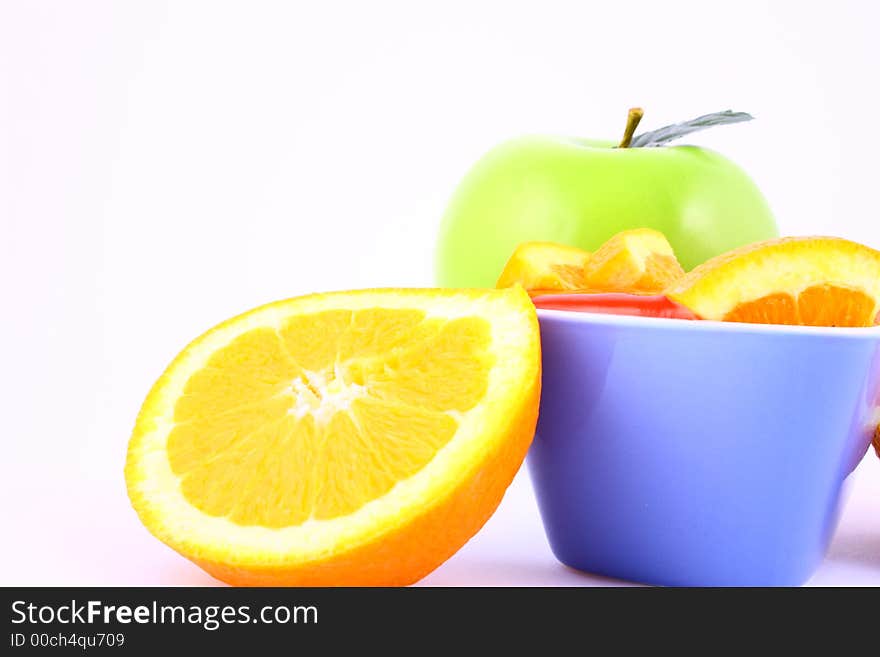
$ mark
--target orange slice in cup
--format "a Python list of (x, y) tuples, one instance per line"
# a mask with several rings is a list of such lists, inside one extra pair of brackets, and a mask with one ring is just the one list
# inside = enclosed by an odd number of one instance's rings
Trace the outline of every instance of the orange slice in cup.
[(844, 239), (829, 237), (787, 237), (748, 245), (721, 255), (702, 264), (671, 285), (664, 292), (669, 298), (689, 308), (703, 319), (755, 323), (842, 327), (864, 327), (874, 325), (880, 308), (880, 251)]
[(539, 290), (543, 293), (551, 293), (555, 291), (575, 290), (585, 288), (584, 266), (590, 257), (590, 253), (578, 248), (551, 242), (525, 242), (518, 246), (509, 259), (496, 284), (496, 288), (505, 288), (519, 284), (530, 292)]
[(621, 232), (615, 235), (594, 252), (585, 266), (585, 287), (605, 292), (615, 292), (639, 294), (658, 294), (685, 273), (678, 262), (671, 246), (663, 234), (653, 229), (641, 228)]

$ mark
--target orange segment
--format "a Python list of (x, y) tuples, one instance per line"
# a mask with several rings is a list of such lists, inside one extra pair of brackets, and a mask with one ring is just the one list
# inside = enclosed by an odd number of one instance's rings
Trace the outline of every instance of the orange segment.
[(754, 300), (740, 303), (724, 315), (724, 321), (756, 323), (795, 325), (799, 323), (797, 301), (790, 293), (772, 293)]
[(752, 301), (740, 303), (723, 317), (724, 321), (777, 324), (820, 326), (863, 327), (873, 324), (875, 300), (862, 291), (850, 289), (839, 285), (821, 284), (808, 287), (796, 295), (789, 293), (774, 293)]
[[(361, 380), (366, 381), (372, 395), (379, 399), (394, 401), (440, 411), (468, 411), (482, 399), (488, 385), (488, 374), (495, 359), (487, 349), (491, 340), (489, 323), (479, 318), (461, 318), (438, 326), (435, 333), (428, 337), (415, 348), (392, 354), (388, 358), (374, 361), (366, 368), (358, 367), (355, 371)], [(462, 354), (469, 354), (463, 359)]]
[(506, 264), (496, 284), (497, 288), (510, 287), (518, 283), (528, 290), (538, 289), (545, 290), (572, 290), (586, 287), (584, 280), (584, 266), (590, 257), (589, 252), (575, 247), (549, 242), (525, 242), (518, 246)]
[(398, 584), (417, 581), (458, 549), (488, 519), (525, 455), (536, 422), (540, 377), (540, 347), (535, 310), (522, 288), (502, 290), (380, 290), (308, 296), (262, 307), (226, 322), (197, 339), (173, 362), (146, 399), (129, 446), (125, 477), (133, 504), (148, 530), (217, 577), (231, 583), (315, 585)]
[(591, 257), (585, 266), (585, 287), (604, 292), (618, 292), (642, 294), (657, 294), (685, 273), (677, 260), (671, 246), (663, 234), (653, 229), (642, 228), (620, 232), (603, 244)]
[(186, 421), (198, 415), (204, 415), (210, 408), (217, 412), (229, 410), (229, 399), (234, 398), (236, 406), (264, 402), (278, 392), (285, 383), (299, 371), (299, 367), (285, 356), (283, 344), (274, 329), (258, 329), (237, 337), (232, 343), (212, 355), (208, 363), (187, 380), (184, 395), (175, 407), (175, 421)]
[(804, 325), (821, 326), (869, 326), (874, 323), (877, 301), (863, 291), (837, 285), (822, 284), (810, 286), (798, 294), (798, 306), (800, 323)]
[(295, 316), (289, 318), (274, 330), (280, 340), (280, 349), (286, 352), (292, 362), (305, 369), (313, 372), (325, 370), (335, 362), (342, 338), (352, 321), (352, 312), (347, 310), (333, 310), (318, 312), (311, 316)]
[(363, 398), (353, 403), (353, 416), (362, 433), (362, 444), (371, 446), (371, 456), (379, 466), (376, 470), (377, 478), (383, 482), (373, 497), (385, 492), (396, 482), (407, 478), (424, 467), (453, 436), (458, 428), (458, 422), (445, 413), (381, 401), (369, 398)]
[(844, 326), (851, 327), (868, 326), (872, 324), (875, 302), (872, 298), (862, 291), (850, 289), (837, 285), (821, 284), (810, 286), (796, 295), (789, 293), (774, 293), (752, 301), (742, 302), (724, 316), (724, 321), (777, 324), (821, 326)]
[(827, 326), (866, 327), (874, 324), (880, 304), (880, 252), (863, 245), (838, 238), (818, 237), (793, 237), (772, 240), (743, 247), (717, 257), (697, 267), (665, 291), (668, 297), (688, 307), (702, 318), (738, 322)]

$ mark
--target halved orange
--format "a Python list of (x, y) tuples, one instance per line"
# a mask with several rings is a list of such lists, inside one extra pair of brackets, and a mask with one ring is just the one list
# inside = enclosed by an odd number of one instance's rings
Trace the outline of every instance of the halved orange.
[(447, 559), (482, 526), (497, 506), (524, 457), (535, 428), (540, 390), (540, 343), (535, 310), (524, 290), (517, 287), (504, 290), (372, 290), (311, 295), (263, 306), (217, 326), (192, 342), (170, 365), (149, 394), (141, 410), (129, 446), (125, 473), (130, 499), (145, 526), (160, 539), (222, 581), (250, 585), (400, 585), (415, 582)]
[(669, 298), (689, 308), (703, 319), (756, 323), (860, 327), (874, 325), (880, 307), (880, 252), (855, 242), (833, 237), (788, 237), (761, 242), (739, 248), (705, 262), (671, 285), (665, 292)]
[(585, 288), (584, 266), (590, 257), (590, 253), (578, 248), (551, 242), (524, 242), (516, 248), (506, 264), (496, 284), (496, 288), (504, 288), (519, 284), (529, 291), (540, 290), (545, 293), (554, 291), (573, 290)]
[(684, 271), (675, 256), (671, 246), (663, 234), (653, 229), (641, 228), (619, 232), (594, 252), (585, 266), (585, 287), (598, 291), (643, 294), (657, 294), (683, 275)]

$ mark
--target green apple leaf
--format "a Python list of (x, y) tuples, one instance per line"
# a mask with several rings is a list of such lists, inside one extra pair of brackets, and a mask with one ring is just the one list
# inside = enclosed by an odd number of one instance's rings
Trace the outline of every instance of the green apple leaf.
[(743, 112), (734, 112), (730, 110), (708, 114), (684, 122), (670, 125), (634, 136), (629, 147), (655, 147), (660, 146), (694, 132), (718, 125), (724, 125), (748, 121), (754, 118), (750, 114)]

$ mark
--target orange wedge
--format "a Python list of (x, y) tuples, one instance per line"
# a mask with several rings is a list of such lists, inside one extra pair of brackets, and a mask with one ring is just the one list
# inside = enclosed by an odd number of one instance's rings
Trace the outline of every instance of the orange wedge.
[(683, 275), (684, 271), (675, 256), (671, 246), (663, 234), (653, 229), (641, 228), (621, 232), (615, 235), (594, 252), (585, 266), (585, 287), (606, 292), (617, 292), (641, 294), (657, 294)]
[(519, 283), (528, 291), (539, 290), (545, 293), (556, 291), (573, 290), (585, 288), (584, 273), (584, 266), (590, 257), (589, 252), (575, 247), (549, 242), (525, 242), (518, 246), (506, 264), (496, 284), (496, 288), (507, 288)]
[(703, 319), (756, 323), (860, 327), (874, 325), (880, 305), (880, 252), (863, 245), (839, 238), (823, 237), (788, 237), (752, 244), (721, 255), (699, 266), (669, 287), (664, 293), (671, 299), (689, 308)]
[(505, 290), (371, 290), (313, 295), (262, 306), (213, 328), (185, 348), (156, 383), (142, 407), (129, 445), (125, 474), (130, 499), (145, 526), (160, 539), (222, 581), (246, 585), (403, 585), (419, 580), (459, 549), (490, 517), (524, 458), (535, 428), (540, 390), (540, 343), (535, 311), (527, 294), (519, 287)]

